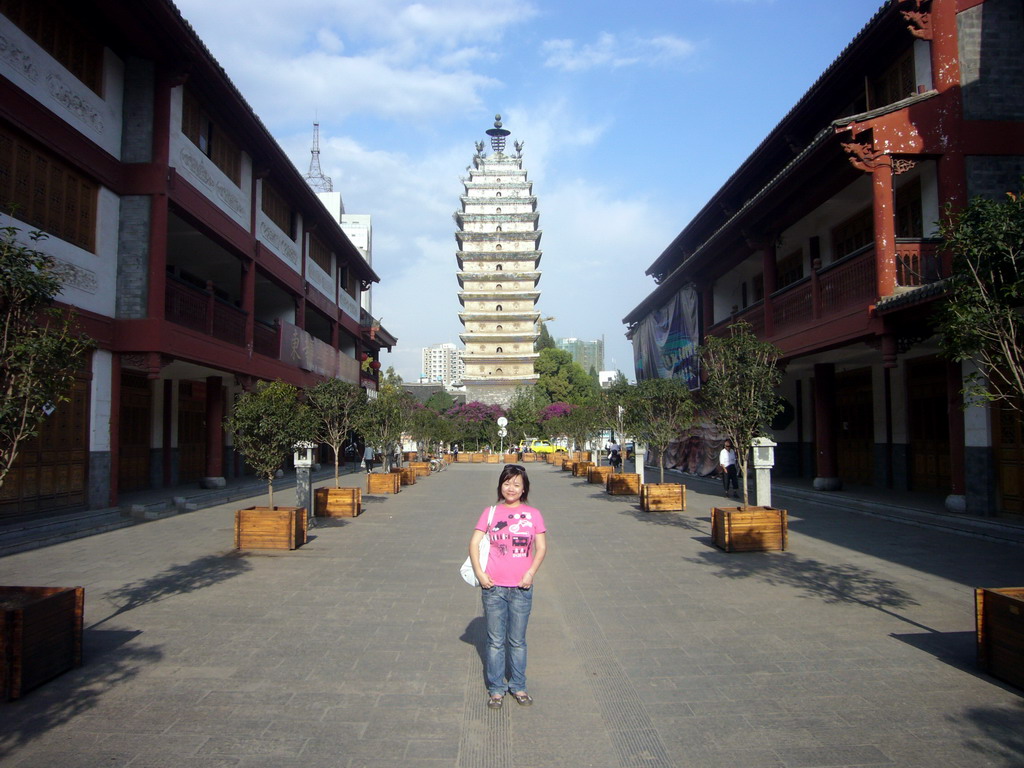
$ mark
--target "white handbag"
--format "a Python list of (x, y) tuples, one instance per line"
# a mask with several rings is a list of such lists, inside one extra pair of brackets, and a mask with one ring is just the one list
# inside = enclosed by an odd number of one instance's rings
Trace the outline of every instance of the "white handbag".
[[(486, 529), (483, 536), (479, 542), (479, 563), (482, 570), (486, 569), (490, 547), (489, 540), (489, 532), (492, 524), (496, 506), (492, 506), (489, 511)], [(460, 574), (464, 581), (471, 586), (479, 587), (480, 583), (476, 577), (473, 567), (471, 558), (467, 556), (465, 561), (460, 568)]]

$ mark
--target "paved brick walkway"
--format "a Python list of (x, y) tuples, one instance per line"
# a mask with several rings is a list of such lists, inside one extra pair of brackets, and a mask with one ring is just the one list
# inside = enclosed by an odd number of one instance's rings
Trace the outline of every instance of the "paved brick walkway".
[[(550, 766), (750, 768), (1024, 766), (1024, 694), (978, 672), (975, 665), (973, 586), (1024, 586), (1024, 549), (857, 514), (813, 500), (791, 503), (789, 552), (725, 554), (710, 545), (709, 507), (720, 500), (714, 483), (693, 483), (685, 514), (641, 513), (634, 497), (615, 497), (547, 465), (531, 466), (532, 501), (546, 513), (551, 554), (540, 574), (530, 632), (529, 687), (537, 702), (532, 708), (486, 709), (480, 653), (482, 622), (478, 593), (457, 577), (475, 518), (495, 494), (497, 467), (460, 464), (389, 497), (368, 497), (363, 516), (318, 527), (308, 545), (294, 552), (232, 552), (233, 503), (0, 558), (0, 584), (86, 586), (86, 664), (12, 703), (0, 704), (0, 767), (256, 768), (382, 767), (545, 768)], [(292, 503), (291, 491), (274, 494), (278, 503)]]

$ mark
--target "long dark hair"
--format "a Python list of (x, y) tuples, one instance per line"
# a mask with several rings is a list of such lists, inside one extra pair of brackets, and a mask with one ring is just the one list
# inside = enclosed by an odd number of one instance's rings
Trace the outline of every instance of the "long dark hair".
[(526, 470), (523, 466), (515, 464), (506, 464), (499, 477), (497, 488), (497, 503), (503, 502), (502, 487), (507, 479), (517, 476), (522, 477), (523, 487), (523, 492), (520, 498), (520, 502), (526, 502), (528, 498), (530, 483)]

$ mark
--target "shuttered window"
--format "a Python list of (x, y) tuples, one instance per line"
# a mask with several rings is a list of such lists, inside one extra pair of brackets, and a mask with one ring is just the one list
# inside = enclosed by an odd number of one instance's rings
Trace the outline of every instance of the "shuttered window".
[(35, 228), (89, 251), (94, 251), (98, 184), (80, 173), (34, 142), (0, 124), (0, 208)]
[(0, 12), (91, 90), (102, 97), (103, 47), (82, 23), (69, 12), (68, 4), (55, 2), (51, 0), (0, 0)]
[(295, 234), (293, 210), (286, 200), (273, 185), (264, 180), (262, 184), (262, 198), (261, 203), (262, 209), (268, 218), (290, 237), (294, 239)]
[(314, 236), (311, 236), (309, 246), (309, 257), (325, 272), (329, 275), (331, 274), (331, 252), (321, 241)]
[(240, 185), (241, 175), (241, 154), (238, 147), (223, 128), (217, 125), (211, 118), (194, 95), (186, 89), (183, 95), (181, 131), (194, 144), (236, 185)]

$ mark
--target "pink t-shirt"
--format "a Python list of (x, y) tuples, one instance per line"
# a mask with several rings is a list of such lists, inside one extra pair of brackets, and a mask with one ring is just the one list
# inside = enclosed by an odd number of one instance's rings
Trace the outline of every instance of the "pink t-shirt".
[(486, 530), (489, 507), (484, 510), (475, 528), (488, 534), (490, 545), (486, 572), (498, 586), (515, 587), (519, 585), (524, 574), (532, 566), (534, 551), (534, 540), (537, 534), (546, 533), (546, 528), (540, 511), (523, 503), (514, 508), (499, 504), (496, 508), (490, 530)]

